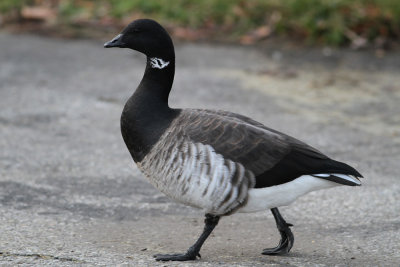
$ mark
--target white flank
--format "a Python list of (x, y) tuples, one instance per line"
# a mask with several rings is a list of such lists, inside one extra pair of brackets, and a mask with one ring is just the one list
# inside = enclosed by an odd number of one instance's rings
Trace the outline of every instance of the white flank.
[(285, 206), (290, 204), (294, 201), (299, 197), (312, 191), (328, 188), (341, 185), (327, 180), (321, 179), (308, 175), (304, 175), (290, 182), (275, 186), (263, 188), (250, 189), (248, 193), (249, 197), (246, 205), (237, 211), (242, 213), (253, 212), (269, 209), (276, 207)]
[(154, 57), (152, 58), (150, 58), (150, 63), (152, 68), (162, 69), (168, 66), (170, 62), (168, 61), (164, 61), (163, 59)]

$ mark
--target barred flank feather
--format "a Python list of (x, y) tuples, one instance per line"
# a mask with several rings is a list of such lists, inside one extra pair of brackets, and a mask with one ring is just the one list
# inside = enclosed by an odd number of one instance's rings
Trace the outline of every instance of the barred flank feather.
[(226, 159), (221, 155), (216, 153), (210, 145), (190, 142), (184, 138), (176, 139), (173, 125), (170, 130), (163, 135), (158, 142), (138, 165), (141, 171), (147, 176), (151, 183), (168, 196), (176, 200), (185, 204), (204, 209), (206, 213), (221, 215), (230, 213), (236, 210), (246, 203), (248, 196), (248, 189), (254, 187), (255, 181), (254, 174), (247, 170), (240, 164)]

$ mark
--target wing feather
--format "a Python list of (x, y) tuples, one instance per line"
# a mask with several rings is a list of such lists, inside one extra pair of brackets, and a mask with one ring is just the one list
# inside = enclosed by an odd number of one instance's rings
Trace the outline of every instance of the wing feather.
[(184, 109), (177, 118), (176, 127), (182, 127), (177, 131), (194, 142), (198, 142), (212, 146), (217, 153), (222, 155), (226, 158), (241, 164), (256, 176), (256, 188), (272, 186), (288, 182), (302, 175), (324, 173), (333, 173), (353, 175), (357, 177), (363, 177), (355, 169), (343, 163), (331, 159), (316, 149), (292, 137), (267, 127), (260, 123), (242, 115), (224, 111), (193, 109)]

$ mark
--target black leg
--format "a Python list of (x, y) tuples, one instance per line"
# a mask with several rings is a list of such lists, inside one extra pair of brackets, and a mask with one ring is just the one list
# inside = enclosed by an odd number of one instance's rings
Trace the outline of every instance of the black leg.
[(267, 255), (280, 255), (288, 253), (292, 247), (294, 242), (294, 237), (289, 227), (293, 225), (285, 221), (279, 212), (280, 211), (276, 208), (272, 208), (271, 211), (275, 219), (277, 227), (280, 233), (281, 237), (281, 239), (278, 246), (274, 248), (268, 248), (263, 250), (262, 254)]
[(202, 233), (196, 242), (188, 249), (186, 253), (182, 254), (158, 254), (154, 255), (155, 259), (158, 261), (182, 261), (195, 260), (197, 256), (201, 257), (199, 253), (200, 250), (203, 244), (218, 223), (220, 217), (209, 214), (205, 214), (205, 225), (204, 229)]

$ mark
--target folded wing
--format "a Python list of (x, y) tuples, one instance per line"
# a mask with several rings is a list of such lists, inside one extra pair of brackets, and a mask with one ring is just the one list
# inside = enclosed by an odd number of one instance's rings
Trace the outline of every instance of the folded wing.
[(352, 185), (359, 185), (339, 176), (341, 175), (350, 175), (356, 177), (363, 177), (360, 173), (348, 165), (331, 159), (316, 149), (294, 138), (269, 128), (256, 121), (244, 116), (230, 112), (209, 110), (203, 110), (185, 109), (177, 119), (183, 123), (177, 123), (179, 129), (174, 129), (179, 133), (194, 142), (210, 145), (216, 152), (233, 161), (241, 164), (248, 170), (252, 171), (256, 177), (256, 188), (268, 187), (285, 183), (293, 180), (303, 175), (321, 175), (316, 177), (333, 181), (341, 184)]

